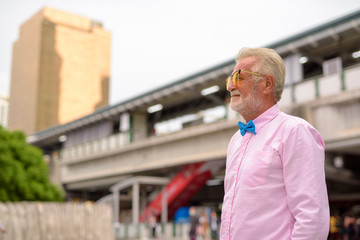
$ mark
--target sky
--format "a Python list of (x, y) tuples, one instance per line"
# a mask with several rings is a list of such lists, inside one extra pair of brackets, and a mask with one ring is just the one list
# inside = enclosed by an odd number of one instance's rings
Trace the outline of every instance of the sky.
[(18, 39), (20, 25), (46, 6), (86, 17), (103, 23), (103, 27), (112, 33), (111, 58), (110, 95), (109, 101), (111, 105), (130, 99), (203, 70), (233, 59), (242, 47), (262, 47), (279, 41), (351, 13), (360, 10), (360, 0), (354, 0), (255, 0), (249, 1), (235, 0), (82, 0), (0, 0), (0, 95), (8, 96), (10, 91), (12, 48), (13, 43)]

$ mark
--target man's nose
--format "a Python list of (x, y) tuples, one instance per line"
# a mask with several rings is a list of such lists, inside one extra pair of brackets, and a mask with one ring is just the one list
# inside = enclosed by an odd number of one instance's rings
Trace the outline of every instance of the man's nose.
[(227, 90), (230, 92), (236, 88), (236, 85), (234, 85), (232, 78), (227, 85)]

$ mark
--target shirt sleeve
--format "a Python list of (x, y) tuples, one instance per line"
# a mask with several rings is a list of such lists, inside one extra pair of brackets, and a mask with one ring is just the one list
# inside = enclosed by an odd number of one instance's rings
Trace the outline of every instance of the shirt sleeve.
[(287, 203), (294, 219), (294, 227), (291, 236), (291, 240), (326, 240), (328, 235), (329, 227), (329, 208), (325, 177), (324, 163), (325, 157), (324, 148), (324, 143), (321, 137), (317, 131), (309, 125), (305, 124), (300, 124), (290, 131), (289, 135), (283, 140), (282, 145), (283, 176), (287, 195)]

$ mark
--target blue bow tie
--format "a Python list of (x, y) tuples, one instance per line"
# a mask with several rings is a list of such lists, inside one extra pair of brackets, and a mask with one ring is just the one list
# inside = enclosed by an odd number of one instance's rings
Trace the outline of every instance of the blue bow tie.
[(243, 123), (239, 121), (238, 124), (239, 129), (240, 127), (240, 132), (242, 136), (244, 136), (246, 132), (246, 131), (253, 132), (251, 133), (256, 134), (255, 129), (255, 125), (251, 119), (246, 125)]

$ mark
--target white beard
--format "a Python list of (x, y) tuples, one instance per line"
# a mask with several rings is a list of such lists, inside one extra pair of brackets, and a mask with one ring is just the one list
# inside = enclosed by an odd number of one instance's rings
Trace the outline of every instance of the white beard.
[(242, 96), (235, 100), (231, 99), (231, 106), (232, 110), (236, 111), (246, 119), (253, 119), (252, 116), (257, 116), (261, 111), (263, 103), (262, 100), (256, 97), (256, 90), (258, 90), (254, 87), (252, 92), (246, 97), (245, 98)]

